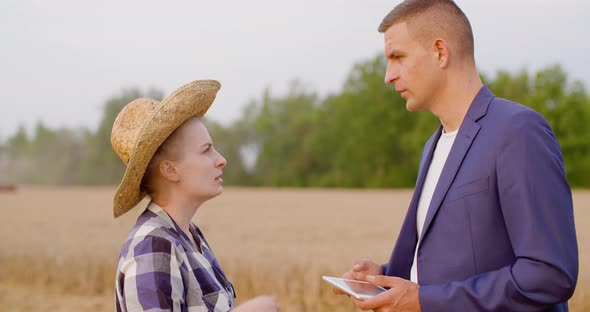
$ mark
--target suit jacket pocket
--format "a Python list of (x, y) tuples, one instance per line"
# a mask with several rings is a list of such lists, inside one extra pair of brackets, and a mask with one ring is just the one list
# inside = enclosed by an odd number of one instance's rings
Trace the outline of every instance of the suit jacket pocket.
[(451, 188), (448, 193), (445, 202), (449, 203), (462, 198), (485, 191), (489, 189), (489, 176), (485, 176), (487, 177), (477, 179), (463, 184), (455, 188)]

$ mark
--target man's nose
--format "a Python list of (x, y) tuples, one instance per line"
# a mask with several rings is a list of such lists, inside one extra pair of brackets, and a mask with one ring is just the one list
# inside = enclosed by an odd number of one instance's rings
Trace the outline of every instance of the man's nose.
[(399, 70), (396, 65), (391, 63), (392, 62), (388, 62), (384, 79), (384, 83), (388, 85), (392, 85), (395, 81), (399, 79)]

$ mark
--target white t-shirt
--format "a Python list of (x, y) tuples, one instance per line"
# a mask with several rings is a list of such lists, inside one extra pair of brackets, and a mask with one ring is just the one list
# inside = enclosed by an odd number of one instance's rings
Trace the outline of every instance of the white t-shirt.
[(418, 239), (410, 276), (410, 281), (417, 283), (418, 281), (417, 266), (417, 253), (420, 242), (422, 230), (424, 225), (429, 206), (445, 163), (457, 134), (458, 130), (452, 132), (446, 133), (443, 132), (437, 143), (432, 160), (429, 167), (423, 187), (418, 204), (416, 221), (417, 225), (417, 231)]

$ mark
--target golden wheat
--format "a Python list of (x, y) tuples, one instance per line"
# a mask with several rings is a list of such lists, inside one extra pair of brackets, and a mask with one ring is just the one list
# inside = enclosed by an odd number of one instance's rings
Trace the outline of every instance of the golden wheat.
[[(226, 272), (236, 287), (239, 302), (260, 294), (273, 294), (279, 299), (283, 311), (355, 311), (346, 297), (334, 295), (328, 285), (320, 280), (322, 275), (340, 275), (349, 268), (356, 258), (369, 258), (381, 263), (387, 260), (404, 217), (411, 194), (409, 190), (314, 190), (229, 188), (223, 195), (205, 204), (197, 213), (195, 220), (201, 227)], [(139, 212), (135, 210), (117, 220), (112, 219), (111, 204), (112, 188), (51, 188), (30, 187), (21, 189), (15, 194), (0, 194), (3, 224), (0, 230), (0, 302), (6, 311), (67, 311), (87, 309), (94, 311), (112, 311), (114, 276), (119, 249)], [(580, 254), (580, 273), (577, 290), (569, 304), (572, 311), (586, 311), (590, 310), (590, 229), (590, 212), (585, 209), (590, 201), (590, 191), (574, 191), (576, 221)]]

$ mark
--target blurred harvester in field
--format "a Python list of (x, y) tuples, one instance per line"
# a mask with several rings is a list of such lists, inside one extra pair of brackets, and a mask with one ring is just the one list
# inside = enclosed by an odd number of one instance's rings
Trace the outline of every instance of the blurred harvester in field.
[(15, 184), (5, 183), (0, 183), (0, 192), (7, 193), (14, 193), (17, 191), (17, 187)]

